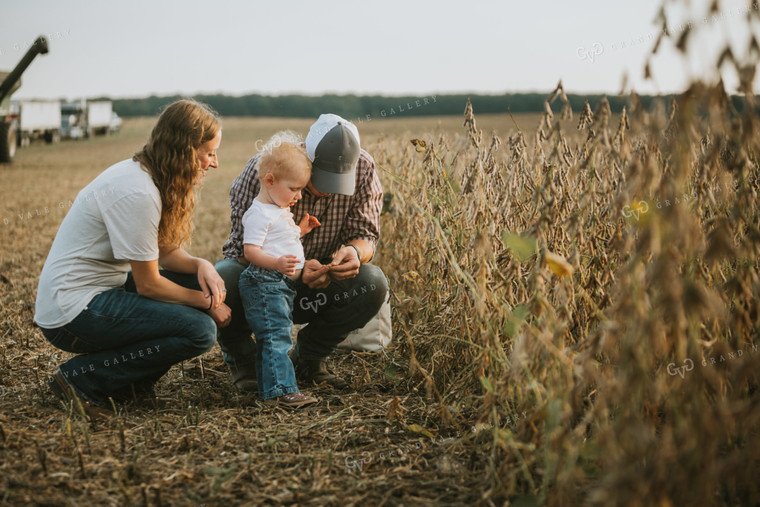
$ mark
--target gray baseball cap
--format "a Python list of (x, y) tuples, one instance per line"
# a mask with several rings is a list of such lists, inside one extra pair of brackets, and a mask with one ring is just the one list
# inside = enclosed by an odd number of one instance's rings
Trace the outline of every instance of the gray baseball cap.
[(355, 125), (337, 115), (331, 114), (322, 114), (311, 127), (305, 141), (307, 153), (312, 162), (312, 172), (311, 181), (315, 189), (320, 192), (334, 194), (353, 195), (355, 189), (356, 167), (360, 152), (359, 135)]

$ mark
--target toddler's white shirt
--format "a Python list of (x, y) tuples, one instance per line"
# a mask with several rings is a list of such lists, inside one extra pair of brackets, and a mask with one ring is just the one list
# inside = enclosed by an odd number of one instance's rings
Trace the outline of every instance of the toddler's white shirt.
[(288, 209), (261, 202), (257, 197), (253, 201), (250, 207), (243, 216), (242, 222), (244, 231), (243, 236), (243, 243), (260, 246), (263, 252), (278, 258), (284, 255), (293, 255), (297, 257), (299, 262), (295, 269), (302, 269), (305, 261), (304, 251), (300, 238), (300, 229), (294, 222), (292, 212)]

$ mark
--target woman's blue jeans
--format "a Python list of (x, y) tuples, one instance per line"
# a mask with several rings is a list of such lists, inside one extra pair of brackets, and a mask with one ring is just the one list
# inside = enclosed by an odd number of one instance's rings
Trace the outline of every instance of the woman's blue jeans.
[[(56, 329), (41, 329), (47, 340), (53, 345), (65, 351), (79, 354), (60, 365), (59, 371), (80, 397), (97, 406), (110, 406), (109, 397), (121, 402), (133, 396), (153, 393), (153, 384), (175, 364), (202, 354), (212, 348), (216, 342), (217, 328), (212, 318), (203, 311), (183, 305), (156, 301), (137, 294), (130, 272), (126, 285), (109, 290), (94, 297), (87, 306), (71, 323)], [(162, 275), (185, 287), (200, 290), (196, 276), (161, 271)]]
[(298, 392), (293, 365), (288, 355), (292, 342), (293, 321), (292, 316), (296, 282), (276, 271), (263, 268), (251, 264), (240, 275), (239, 292), (247, 321), (256, 339), (257, 350), (256, 363), (256, 371), (259, 395), (263, 399), (275, 398), (286, 394)]

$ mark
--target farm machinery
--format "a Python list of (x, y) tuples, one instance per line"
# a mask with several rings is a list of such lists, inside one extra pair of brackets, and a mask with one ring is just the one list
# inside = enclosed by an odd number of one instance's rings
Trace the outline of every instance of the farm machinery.
[[(48, 53), (48, 41), (44, 36), (40, 36), (33, 43), (13, 70), (8, 73), (0, 72), (0, 162), (11, 162), (14, 157), (16, 148), (19, 143), (19, 112), (12, 110), (10, 98), (12, 93), (18, 89), (21, 83), (20, 78), (37, 55)], [(58, 133), (51, 125), (50, 129), (44, 130), (42, 134), (51, 142), (58, 138)], [(60, 108), (58, 114), (59, 121), (58, 128), (60, 130)]]

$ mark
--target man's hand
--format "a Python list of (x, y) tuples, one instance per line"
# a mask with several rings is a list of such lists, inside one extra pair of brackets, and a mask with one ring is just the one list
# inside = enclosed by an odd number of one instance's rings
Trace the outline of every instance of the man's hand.
[(323, 265), (315, 259), (311, 259), (306, 261), (301, 275), (303, 283), (313, 289), (326, 288), (331, 282), (329, 266)]
[(224, 301), (226, 297), (226, 293), (224, 281), (219, 275), (211, 263), (203, 259), (197, 259), (197, 273), (199, 284), (203, 293), (206, 298), (213, 296), (213, 309), (217, 309)]
[(361, 263), (355, 248), (351, 246), (345, 246), (338, 250), (333, 257), (333, 261), (329, 264), (331, 277), (336, 280), (343, 280), (353, 278), (358, 275)]
[(227, 305), (223, 303), (217, 305), (215, 300), (215, 305), (209, 310), (207, 312), (212, 318), (214, 320), (218, 327), (225, 327), (230, 324), (231, 318), (231, 309)]
[(297, 257), (293, 255), (285, 255), (278, 258), (276, 262), (277, 271), (287, 276), (291, 276), (295, 273), (297, 264), (299, 262)]
[(307, 212), (302, 219), (299, 224), (299, 228), (301, 229), (301, 237), (302, 237), (311, 232), (315, 228), (321, 226), (321, 224), (316, 217), (310, 216)]

